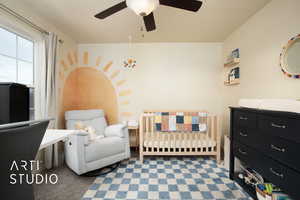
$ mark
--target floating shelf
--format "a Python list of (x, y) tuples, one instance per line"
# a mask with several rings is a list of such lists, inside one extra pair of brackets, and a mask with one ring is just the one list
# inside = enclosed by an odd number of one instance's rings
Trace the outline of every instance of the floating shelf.
[(240, 84), (240, 80), (238, 79), (235, 80), (230, 82), (224, 81), (224, 84), (227, 86), (233, 85), (237, 85)]
[(224, 64), (224, 67), (232, 67), (240, 63), (240, 58), (234, 58), (233, 60), (229, 62)]

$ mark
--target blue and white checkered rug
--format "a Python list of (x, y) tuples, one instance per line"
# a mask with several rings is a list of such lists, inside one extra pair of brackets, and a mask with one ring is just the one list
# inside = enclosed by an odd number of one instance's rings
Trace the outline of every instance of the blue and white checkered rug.
[(219, 200), (223, 199), (246, 200), (250, 200), (249, 196), (245, 193), (232, 181), (228, 177), (228, 171), (217, 165), (215, 160), (205, 157), (154, 157), (146, 158), (143, 164), (135, 158), (122, 162), (119, 168), (113, 172), (104, 176), (97, 177), (95, 181), (84, 195), (83, 200), (118, 199), (169, 199), (173, 200), (180, 199), (192, 199), (196, 200), (209, 199)]

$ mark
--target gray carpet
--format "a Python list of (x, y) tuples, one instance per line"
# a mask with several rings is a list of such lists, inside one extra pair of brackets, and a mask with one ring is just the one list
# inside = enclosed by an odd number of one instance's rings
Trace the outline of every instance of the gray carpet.
[(54, 173), (58, 175), (59, 179), (58, 183), (54, 185), (48, 184), (34, 185), (35, 200), (80, 200), (85, 192), (87, 191), (90, 185), (94, 182), (95, 178), (93, 177), (88, 177), (78, 176), (74, 173), (67, 167), (63, 166), (54, 170), (46, 171), (45, 173), (49, 174)]
[[(77, 175), (73, 172), (65, 165), (61, 167), (53, 170), (46, 171), (43, 173), (50, 174), (54, 173), (58, 175), (59, 179), (59, 183), (54, 185), (48, 184), (34, 185), (35, 200), (81, 200), (84, 194), (93, 183), (96, 177), (86, 177)], [(137, 152), (131, 150), (131, 157), (136, 157), (138, 156)]]

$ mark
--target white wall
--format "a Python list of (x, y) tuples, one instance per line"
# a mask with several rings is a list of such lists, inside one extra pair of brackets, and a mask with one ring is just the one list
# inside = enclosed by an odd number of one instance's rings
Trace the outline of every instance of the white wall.
[(239, 98), (287, 98), (300, 99), (300, 80), (292, 79), (287, 77), (280, 71), (279, 62), (279, 55), (283, 46), (287, 43), (289, 39), (300, 33), (300, 0), (273, 0), (251, 18), (244, 24), (234, 32), (224, 41), (223, 56), (225, 61), (227, 55), (235, 48), (240, 48), (241, 60), (241, 84), (237, 86), (223, 87), (225, 127), (226, 132), (228, 132), (228, 119), (229, 117), (228, 106), (237, 106)]
[[(133, 93), (127, 97), (120, 97), (119, 100), (130, 100), (129, 106), (120, 106), (120, 112), (131, 112), (135, 115), (129, 118), (137, 119), (142, 110), (149, 109), (176, 110), (180, 109), (185, 110), (207, 110), (214, 113), (221, 113), (221, 91), (222, 83), (219, 81), (222, 70), (222, 45), (219, 43), (147, 43), (145, 44), (132, 44), (131, 48), (128, 44), (83, 44), (79, 45), (79, 55), (89, 51), (90, 57), (90, 62), (95, 62), (97, 56), (101, 56), (102, 60), (101, 67), (110, 61), (114, 61), (112, 72), (117, 69), (122, 69), (121, 76), (127, 80), (127, 84), (122, 87), (125, 89), (130, 89)], [(122, 64), (130, 55), (137, 60), (137, 67), (132, 70), (125, 69)]]

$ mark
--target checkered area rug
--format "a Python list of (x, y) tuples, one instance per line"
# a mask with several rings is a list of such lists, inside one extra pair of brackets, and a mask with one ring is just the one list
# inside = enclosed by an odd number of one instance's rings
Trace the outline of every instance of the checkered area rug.
[(169, 199), (173, 200), (180, 199), (192, 199), (197, 200), (208, 199), (221, 200), (225, 199), (244, 200), (252, 199), (245, 193), (233, 182), (228, 177), (228, 171), (217, 165), (214, 159), (203, 157), (198, 158), (194, 157), (154, 157), (146, 158), (143, 164), (135, 158), (122, 162), (118, 169), (111, 173), (104, 176), (97, 177), (95, 181), (84, 195), (83, 200), (118, 199)]

